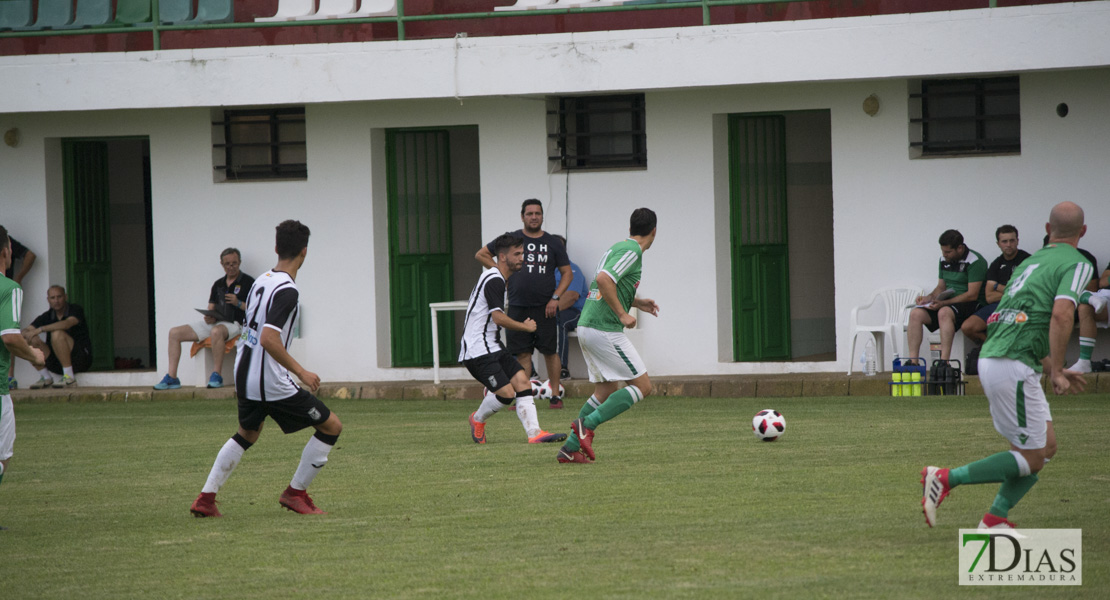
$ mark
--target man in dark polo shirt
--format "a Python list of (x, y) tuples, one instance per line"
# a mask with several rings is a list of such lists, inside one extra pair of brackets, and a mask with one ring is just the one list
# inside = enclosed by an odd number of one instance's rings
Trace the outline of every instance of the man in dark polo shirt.
[[(75, 373), (87, 371), (92, 361), (92, 348), (88, 325), (81, 305), (68, 303), (65, 289), (59, 285), (53, 285), (48, 290), (48, 302), (51, 308), (35, 318), (32, 324), (22, 330), (24, 337), (31, 346), (42, 351), (45, 357), (45, 367), (39, 370), (40, 378), (31, 388), (39, 389), (51, 386), (61, 388), (76, 384)], [(52, 374), (61, 374), (61, 379), (54, 381)], [(45, 342), (40, 336), (46, 334)]]
[(917, 307), (911, 310), (907, 329), (908, 359), (918, 359), (924, 329), (934, 332), (939, 329), (941, 333), (941, 359), (948, 361), (950, 357), (952, 342), (955, 334), (967, 319), (978, 311), (985, 302), (984, 286), (988, 265), (982, 255), (966, 246), (962, 234), (956, 230), (946, 230), (939, 239), (942, 255), (939, 262), (937, 286), (929, 294), (916, 298)]
[[(538, 349), (544, 357), (551, 388), (554, 394), (560, 389), (561, 366), (558, 354), (557, 317), (560, 298), (570, 285), (574, 277), (564, 245), (558, 238), (542, 229), (544, 213), (541, 202), (535, 198), (523, 201), (521, 213), (523, 228), (509, 233), (524, 240), (524, 264), (508, 281), (508, 317), (520, 322), (531, 317), (538, 325), (534, 332), (507, 330), (506, 335), (508, 352), (516, 357), (526, 374), (532, 373), (532, 353)], [(493, 242), (476, 252), (475, 258), (486, 268), (495, 268)], [(552, 395), (550, 408), (562, 408), (563, 404), (560, 396)], [(556, 269), (562, 274), (557, 286), (555, 278)]]
[[(240, 271), (241, 255), (238, 249), (230, 247), (221, 252), (220, 263), (226, 274), (216, 280), (211, 287), (207, 308), (208, 314), (193, 323), (174, 327), (169, 331), (168, 352), (168, 369), (162, 380), (154, 386), (155, 390), (177, 389), (182, 386), (177, 376), (183, 343), (200, 341), (211, 338), (211, 348), (214, 372), (210, 374), (207, 387), (218, 388), (223, 386), (222, 367), (226, 353), (226, 343), (239, 337), (245, 317), (245, 310), (250, 290), (254, 282), (254, 278)], [(218, 314), (219, 318), (214, 317), (209, 314)]]

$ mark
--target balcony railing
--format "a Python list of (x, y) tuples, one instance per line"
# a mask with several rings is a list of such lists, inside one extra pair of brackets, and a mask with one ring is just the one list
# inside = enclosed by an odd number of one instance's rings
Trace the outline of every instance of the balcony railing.
[[(598, 15), (604, 13), (642, 13), (650, 11), (682, 12), (684, 19), (675, 19), (675, 25), (696, 25), (697, 18), (689, 18), (693, 11), (700, 11), (700, 25), (748, 22), (734, 14), (715, 16), (715, 10), (731, 7), (772, 7), (776, 5), (825, 5), (818, 18), (831, 11), (836, 16), (857, 16), (859, 9), (843, 15), (839, 3), (817, 0), (624, 0), (621, 4), (572, 6), (548, 5), (522, 10), (506, 10), (406, 15), (405, 0), (396, 0), (395, 14), (386, 16), (327, 18), (299, 17), (295, 20), (194, 23), (162, 23), (158, 0), (151, 0), (151, 23), (123, 24), (118, 20), (97, 26), (78, 28), (37, 28), (33, 25), (5, 31), (0, 18), (0, 44), (11, 38), (30, 38), (119, 34), (150, 35), (150, 47), (129, 49), (162, 49), (162, 35), (171, 32), (230, 30), (264, 30), (272, 28), (333, 27), (344, 25), (391, 25), (396, 31), (375, 32), (371, 40), (408, 40), (407, 26), (420, 23), (461, 21), (510, 20), (579, 15)], [(880, 14), (998, 7), (1000, 0), (950, 0), (946, 2), (915, 1), (889, 2), (875, 0), (852, 5), (875, 5), (871, 10), (864, 6), (863, 14)], [(1001, 0), (1003, 6), (1056, 3), (1063, 0)], [(417, 38), (450, 37), (463, 31), (449, 32), (450, 27), (441, 28), (434, 32), (423, 32)], [(20, 54), (20, 49), (0, 48), (0, 54)], [(591, 30), (612, 28), (603, 26), (567, 30)], [(0, 0), (0, 4), (23, 1), (27, 0)], [(657, 19), (653, 27), (668, 26)], [(425, 9), (430, 2), (414, 3)], [(173, 47), (198, 47), (185, 43)], [(483, 33), (479, 30), (478, 35), (499, 35), (499, 33)]]

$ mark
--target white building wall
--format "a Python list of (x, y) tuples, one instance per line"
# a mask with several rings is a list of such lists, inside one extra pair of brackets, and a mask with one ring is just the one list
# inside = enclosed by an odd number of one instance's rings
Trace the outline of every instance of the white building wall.
[[(646, 255), (642, 293), (659, 301), (661, 318), (646, 316), (634, 339), (654, 375), (842, 370), (847, 366), (847, 317), (852, 307), (867, 301), (874, 289), (901, 282), (930, 287), (935, 282), (938, 234), (950, 227), (961, 229), (971, 247), (994, 259), (993, 230), (1006, 221), (1019, 227), (1025, 250), (1038, 248), (1049, 206), (1063, 199), (1075, 200), (1086, 208), (1091, 231), (1083, 245), (1105, 265), (1110, 258), (1110, 237), (1099, 232), (1110, 219), (1110, 168), (1110, 68), (1024, 72), (1023, 60), (1043, 69), (1065, 63), (1110, 65), (1110, 47), (1078, 44), (1067, 58), (1049, 43), (1044, 58), (1035, 58), (1024, 39), (1009, 41), (1021, 54), (1007, 61), (992, 50), (987, 61), (969, 53), (958, 67), (946, 58), (928, 72), (971, 72), (992, 64), (1022, 72), (1022, 155), (910, 160), (908, 146), (908, 81), (903, 77), (878, 78), (880, 73), (926, 67), (904, 56), (888, 60), (863, 52), (875, 64), (832, 69), (833, 78), (857, 72), (859, 80), (667, 89), (647, 84), (648, 169), (548, 174), (543, 97), (539, 94), (482, 97), (307, 103), (309, 178), (305, 181), (212, 183), (210, 108), (80, 111), (78, 104), (173, 104), (156, 88), (122, 97), (98, 87), (74, 100), (64, 96), (77, 84), (49, 76), (38, 88), (0, 95), (0, 129), (19, 127), (24, 140), (17, 148), (0, 147), (0, 221), (38, 253), (40, 262), (26, 282), (28, 317), (46, 309), (45, 286), (64, 279), (60, 138), (146, 135), (150, 138), (159, 369), (165, 371), (167, 329), (192, 319), (219, 271), (218, 251), (232, 244), (243, 250), (243, 269), (255, 276), (273, 266), (273, 225), (285, 218), (301, 219), (314, 230), (308, 260), (298, 280), (304, 305), (303, 337), (292, 352), (326, 381), (431, 379), (427, 369), (389, 369), (383, 131), (389, 127), (478, 126), (483, 240), (519, 226), (520, 201), (535, 196), (545, 203), (548, 230), (569, 235), (573, 257), (591, 277), (598, 255), (626, 234), (628, 213), (639, 205), (653, 207), (660, 216), (659, 239)], [(834, 363), (731, 363), (727, 216), (727, 168), (723, 162), (724, 114), (827, 109), (831, 117), (834, 247), (838, 361)], [(913, 24), (915, 33), (967, 18), (963, 12), (843, 21), (840, 28), (812, 21), (781, 26), (794, 31), (771, 37), (770, 24), (751, 27), (770, 44), (808, 46), (806, 30), (818, 28), (820, 35), (887, 36)], [(311, 67), (301, 66), (249, 90), (210, 85), (185, 97), (195, 102), (273, 102), (348, 96), (345, 85), (319, 92)], [(1050, 38), (1086, 29), (1076, 10), (1096, 22), (1110, 13), (1104, 3), (1090, 3), (1065, 12), (1056, 4), (997, 13), (1020, 36), (1041, 24)], [(508, 75), (486, 91), (618, 89), (596, 73), (577, 80), (578, 62), (553, 65), (562, 75), (515, 84)], [(66, 58), (20, 57), (0, 58), (0, 72), (18, 76), (33, 62), (55, 76), (71, 71)], [(482, 59), (488, 81), (495, 62), (536, 41), (529, 38), (481, 42), (493, 58)], [(640, 63), (623, 54), (616, 63), (638, 74), (614, 76), (615, 83), (645, 83), (650, 51)], [(131, 56), (95, 57), (82, 66), (95, 72), (134, 63)], [(770, 79), (809, 73), (787, 54), (775, 59), (787, 75), (753, 74)], [(432, 67), (421, 79), (431, 95), (444, 93), (441, 73)], [(439, 42), (376, 45), (369, 51), (402, 53)], [(861, 111), (862, 102), (870, 93), (879, 96), (882, 110), (873, 118)], [(657, 69), (663, 82), (682, 80), (685, 64)], [(278, 58), (323, 52), (313, 49), (273, 49)], [(161, 373), (133, 375), (123, 383), (152, 384)], [(1058, 103), (1067, 102), (1071, 112), (1062, 120), (1054, 111)], [(937, 36), (936, 50), (947, 54), (948, 34)], [(176, 62), (164, 71), (191, 81)], [(608, 44), (615, 44), (633, 33), (612, 32)], [(467, 378), (462, 368), (451, 368), (446, 378)], [(646, 32), (647, 43), (664, 44), (657, 32)], [(19, 378), (33, 380), (26, 364), (20, 364)], [(742, 80), (751, 73), (735, 71), (727, 76)], [(981, 17), (981, 27), (1000, 26)], [(193, 369), (182, 365), (187, 384)], [(712, 44), (728, 44), (719, 34)]]

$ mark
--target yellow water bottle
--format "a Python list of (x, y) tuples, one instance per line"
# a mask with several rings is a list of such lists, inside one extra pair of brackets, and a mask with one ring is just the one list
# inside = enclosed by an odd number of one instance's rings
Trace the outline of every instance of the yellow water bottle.
[(902, 384), (903, 378), (902, 367), (901, 369), (900, 359), (896, 356), (893, 362), (891, 392), (891, 396), (895, 397), (899, 397), (903, 395)]
[(915, 368), (911, 374), (911, 392), (912, 396), (921, 396), (922, 394), (921, 375), (920, 371)]

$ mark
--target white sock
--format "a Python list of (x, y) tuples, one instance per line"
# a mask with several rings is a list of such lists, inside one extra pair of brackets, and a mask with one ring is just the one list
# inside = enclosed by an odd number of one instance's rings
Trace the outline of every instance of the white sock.
[(299, 465), (293, 476), (290, 487), (297, 490), (306, 490), (319, 472), (327, 463), (329, 454), (333, 447), (313, 436), (305, 446)]
[(1022, 477), (1027, 476), (1031, 474), (1031, 468), (1024, 456), (1020, 452), (1013, 450), (1009, 451), (1015, 458), (1019, 468), (1019, 472)]
[(1078, 359), (1074, 364), (1067, 368), (1067, 370), (1076, 371), (1082, 373), (1088, 373), (1092, 372), (1092, 368), (1091, 361), (1087, 359)]
[(73, 368), (71, 367), (63, 367), (63, 375), (68, 377), (73, 378), (74, 376)]
[(540, 434), (541, 430), (538, 423), (538, 417), (533, 396), (523, 397), (516, 398), (516, 413), (526, 432), (527, 437), (531, 438)]
[(594, 408), (595, 410), (599, 408), (601, 404), (595, 396), (591, 395), (591, 397), (587, 400), (587, 404)]
[(501, 403), (493, 392), (488, 391), (484, 394), (482, 402), (474, 416), (475, 420), (480, 423), (484, 423), (492, 415), (502, 409), (505, 405)]
[(201, 493), (216, 493), (222, 486), (239, 463), (245, 450), (233, 437), (227, 441), (219, 452)]
[(50, 371), (45, 368), (43, 368), (38, 370), (38, 373), (39, 371), (41, 377), (45, 379), (51, 380), (53, 379), (52, 374)]

